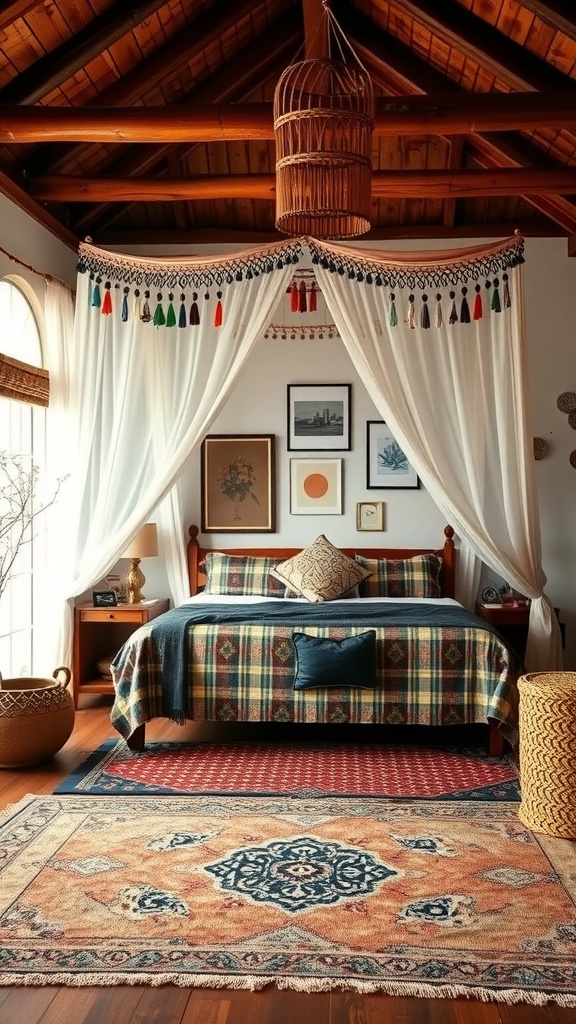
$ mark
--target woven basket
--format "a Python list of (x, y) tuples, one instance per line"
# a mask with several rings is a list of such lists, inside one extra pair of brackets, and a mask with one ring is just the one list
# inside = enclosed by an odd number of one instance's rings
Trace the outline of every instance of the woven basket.
[(537, 672), (522, 676), (518, 682), (520, 696), (519, 711), (520, 741), (519, 751), (521, 800), (519, 811), (520, 820), (534, 831), (569, 839), (576, 839), (576, 672)]
[[(70, 671), (66, 668), (59, 668), (54, 671), (52, 680), (39, 677), (0, 679), (0, 768), (24, 767), (42, 762), (52, 756), (66, 743), (72, 732), (75, 720), (74, 701), (67, 687), (70, 679)], [(57, 679), (62, 672), (65, 678)]]
[(295, 236), (311, 234), (318, 238), (341, 239), (358, 236), (370, 230), (372, 151), (372, 136), (374, 125), (374, 98), (370, 78), (363, 68), (332, 59), (302, 60), (289, 66), (281, 75), (274, 93), (274, 124), (276, 143), (276, 226), (279, 231)]

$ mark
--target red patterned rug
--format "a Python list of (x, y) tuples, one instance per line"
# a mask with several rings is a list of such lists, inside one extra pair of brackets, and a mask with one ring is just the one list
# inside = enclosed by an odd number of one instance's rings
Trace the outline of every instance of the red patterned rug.
[(108, 740), (56, 788), (56, 793), (116, 794), (291, 794), (301, 796), (383, 796), (395, 798), (519, 800), (517, 770), (508, 758), (489, 758), (480, 748), (428, 748), (414, 745), (308, 742), (209, 742), (191, 743), (151, 742), (142, 753), (130, 752), (123, 740)]

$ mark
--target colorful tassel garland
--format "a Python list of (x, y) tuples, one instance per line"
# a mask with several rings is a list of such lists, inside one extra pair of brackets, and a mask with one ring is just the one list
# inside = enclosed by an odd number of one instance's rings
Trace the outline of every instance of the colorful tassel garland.
[(290, 295), (291, 301), (291, 312), (297, 312), (299, 307), (299, 295), (297, 282), (295, 280), (292, 282)]
[(157, 303), (153, 319), (154, 326), (164, 326), (166, 322), (165, 315), (163, 310), (162, 301), (162, 293), (157, 293)]
[(481, 286), (476, 283), (475, 290), (476, 293), (474, 305), (473, 317), (475, 321), (481, 319), (483, 315), (482, 303), (481, 290)]
[(420, 320), (420, 324), (422, 328), (426, 329), (430, 328), (430, 318), (428, 304), (428, 297), (425, 293), (422, 296), (422, 306)]
[(221, 327), (223, 320), (223, 312), (221, 298), (222, 294), (219, 290), (217, 293), (217, 299), (218, 299), (215, 310), (214, 321), (214, 327)]
[(317, 291), (315, 283), (313, 282), (310, 287), (308, 294), (308, 307), (310, 312), (315, 312), (317, 309)]
[(129, 291), (128, 287), (124, 287), (123, 292), (123, 296), (121, 308), (121, 319), (124, 323), (128, 321), (128, 302), (127, 298)]
[(397, 326), (398, 322), (397, 312), (396, 308), (395, 299), (395, 295), (393, 292), (390, 297), (389, 319), (389, 323), (391, 327)]
[(101, 304), (101, 295), (99, 286), (100, 278), (97, 278), (94, 286), (92, 294), (91, 305), (94, 307), (100, 308)]
[(503, 295), (504, 305), (507, 309), (511, 307), (511, 300), (507, 273), (503, 273)]
[(191, 326), (200, 325), (199, 309), (198, 311), (197, 299), (198, 297), (195, 291), (192, 296), (193, 300), (190, 310), (189, 322)]
[(463, 323), (470, 323), (470, 312), (468, 303), (466, 295), (467, 295), (467, 288), (463, 286), (462, 291), (462, 295), (460, 315), (460, 321)]
[(414, 298), (415, 298), (413, 294), (409, 294), (409, 302), (406, 321), (410, 329), (415, 329), (415, 321)]
[(298, 311), (302, 313), (307, 311), (307, 304), (306, 285), (304, 281), (301, 281), (299, 287), (299, 296)]
[(452, 302), (451, 308), (449, 316), (449, 322), (451, 325), (458, 322), (458, 316), (455, 301), (455, 291), (450, 291), (449, 295)]
[(179, 310), (179, 317), (178, 324), (179, 328), (184, 328), (187, 326), (187, 322), (185, 302), (185, 294), (181, 292), (180, 300), (181, 298), (181, 302)]
[(501, 307), (499, 289), (499, 281), (496, 277), (493, 282), (494, 290), (492, 294), (491, 305), (491, 310), (498, 313), (501, 312)]
[(104, 299), (102, 304), (101, 313), (104, 315), (109, 315), (112, 311), (112, 304), (110, 290), (111, 285), (110, 282), (106, 282), (105, 286), (105, 290)]
[(442, 308), (441, 299), (442, 298), (441, 293), (436, 293), (436, 300), (437, 303), (436, 308), (436, 325), (439, 329), (444, 326), (443, 310)]
[(174, 296), (171, 292), (169, 295), (169, 305), (167, 310), (166, 319), (166, 327), (174, 327), (176, 324), (175, 309), (174, 311), (173, 300)]

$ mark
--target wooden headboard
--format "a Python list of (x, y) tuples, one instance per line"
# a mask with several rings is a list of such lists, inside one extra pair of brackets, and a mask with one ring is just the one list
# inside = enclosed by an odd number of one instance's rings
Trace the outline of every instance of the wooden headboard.
[[(407, 548), (397, 549), (353, 546), (339, 549), (352, 558), (357, 553), (368, 558), (408, 558), (416, 555), (434, 552), (442, 558), (442, 567), (440, 573), (442, 596), (454, 598), (455, 594), (456, 551), (453, 540), (455, 530), (447, 525), (444, 529), (444, 543), (440, 549), (422, 548)], [(208, 551), (216, 550), (225, 554), (248, 556), (265, 556), (277, 558), (279, 562), (298, 554), (302, 548), (258, 547), (227, 548), (222, 547), (212, 548), (200, 547), (198, 543), (199, 528), (193, 525), (189, 529), (190, 539), (187, 546), (187, 561), (191, 596), (196, 595), (204, 586), (207, 578), (200, 568), (200, 564)]]

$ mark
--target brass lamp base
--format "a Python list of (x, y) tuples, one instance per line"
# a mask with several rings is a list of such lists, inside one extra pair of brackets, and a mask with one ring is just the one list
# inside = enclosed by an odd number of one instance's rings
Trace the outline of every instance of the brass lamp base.
[(145, 577), (139, 566), (140, 559), (134, 557), (130, 562), (130, 567), (125, 581), (126, 591), (126, 601), (130, 604), (140, 603), (145, 599), (142, 593), (142, 589), (146, 581)]

